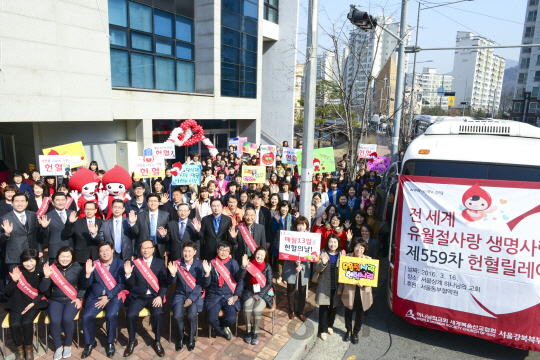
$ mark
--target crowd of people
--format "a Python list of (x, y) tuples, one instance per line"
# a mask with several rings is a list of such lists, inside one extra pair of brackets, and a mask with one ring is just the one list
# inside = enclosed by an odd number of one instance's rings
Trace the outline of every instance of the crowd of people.
[[(173, 186), (171, 169), (167, 168), (163, 179), (142, 179), (133, 177), (128, 200), (114, 199), (107, 215), (100, 210), (97, 200), (86, 202), (80, 210), (76, 201), (70, 201), (69, 176), (41, 178), (39, 172), (13, 173), (11, 182), (0, 184), (3, 198), (0, 202), (0, 249), (1, 253), (0, 290), (9, 318), (11, 334), (16, 348), (16, 360), (33, 360), (33, 321), (41, 310), (48, 310), (55, 360), (70, 357), (75, 317), (81, 313), (85, 345), (82, 358), (89, 357), (96, 345), (95, 317), (105, 310), (107, 336), (106, 355), (114, 356), (119, 309), (125, 304), (129, 341), (123, 356), (130, 356), (138, 344), (135, 333), (136, 321), (142, 308), (149, 308), (154, 340), (152, 346), (158, 356), (164, 356), (165, 351), (160, 342), (165, 304), (170, 307), (178, 337), (175, 348), (179, 352), (185, 345), (190, 352), (196, 347), (197, 313), (205, 311), (212, 335), (232, 339), (231, 326), (235, 324), (238, 311), (242, 311), (247, 328), (246, 343), (257, 345), (262, 311), (276, 302), (275, 285), (286, 283), (289, 319), (307, 320), (304, 311), (308, 283), (317, 283), (316, 302), (320, 308), (318, 333), (323, 341), (333, 334), (334, 320), (339, 306), (345, 306), (347, 331), (343, 339), (356, 345), (364, 314), (373, 302), (371, 287), (338, 283), (340, 256), (378, 258), (385, 241), (380, 233), (381, 223), (376, 219), (378, 174), (361, 168), (356, 179), (349, 178), (347, 156), (338, 161), (335, 172), (315, 174), (311, 194), (301, 194), (298, 166), (283, 163), (278, 153), (275, 166), (267, 168), (265, 184), (242, 183), (241, 169), (244, 164), (259, 165), (259, 154), (238, 156), (232, 148), (215, 157), (203, 159), (196, 153), (184, 163), (202, 166), (201, 184)], [(279, 260), (280, 230), (321, 233), (321, 251), (319, 263)], [(309, 196), (312, 200), (310, 219), (299, 214), (300, 196)], [(106, 172), (93, 160), (88, 167), (101, 178)], [(47, 211), (40, 217), (35, 213), (50, 199)], [(172, 285), (175, 289), (171, 300), (164, 297)]]

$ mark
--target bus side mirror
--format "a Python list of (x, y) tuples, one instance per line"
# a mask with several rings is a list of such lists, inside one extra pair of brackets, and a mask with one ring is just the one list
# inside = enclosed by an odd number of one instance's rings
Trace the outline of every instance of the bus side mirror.
[(389, 187), (391, 183), (391, 179), (398, 173), (398, 163), (394, 163), (390, 165), (390, 166), (386, 171), (383, 178), (381, 185), (381, 189), (385, 190)]

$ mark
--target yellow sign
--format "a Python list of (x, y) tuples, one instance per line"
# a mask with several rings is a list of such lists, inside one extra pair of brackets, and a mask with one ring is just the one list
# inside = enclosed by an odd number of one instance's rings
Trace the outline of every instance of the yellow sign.
[(455, 96), (452, 96), (448, 97), (448, 107), (453, 107), (455, 102)]
[(338, 282), (348, 284), (355, 284), (359, 283), (365, 286), (377, 287), (379, 266), (379, 260), (375, 259), (341, 256), (340, 259), (340, 264)]
[(265, 183), (266, 179), (266, 167), (264, 166), (242, 166), (242, 183)]
[(35, 168), (35, 164), (29, 164), (29, 171), (33, 171)]
[(87, 166), (88, 162), (83, 146), (82, 142), (77, 142), (58, 146), (42, 150), (44, 155), (71, 155), (71, 166), (74, 167)]

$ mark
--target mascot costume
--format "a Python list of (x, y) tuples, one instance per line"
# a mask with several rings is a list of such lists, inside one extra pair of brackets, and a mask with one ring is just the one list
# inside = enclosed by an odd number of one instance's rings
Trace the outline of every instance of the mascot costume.
[[(91, 201), (97, 204), (96, 193), (96, 189), (100, 181), (98, 175), (92, 171), (86, 168), (81, 168), (69, 179), (69, 187), (72, 191), (69, 193), (75, 202), (76, 200), (77, 208), (80, 212), (79, 218), (85, 217), (84, 210), (84, 206), (87, 202)], [(99, 218), (99, 212), (95, 216)]]
[(115, 165), (112, 169), (108, 170), (104, 175), (102, 179), (102, 183), (105, 189), (97, 192), (99, 203), (99, 207), (102, 212), (108, 213), (102, 217), (105, 219), (109, 219), (113, 216), (112, 211), (112, 201), (115, 199), (120, 199), (125, 202), (131, 199), (127, 193), (132, 184), (132, 180), (129, 173), (123, 168), (117, 165)]

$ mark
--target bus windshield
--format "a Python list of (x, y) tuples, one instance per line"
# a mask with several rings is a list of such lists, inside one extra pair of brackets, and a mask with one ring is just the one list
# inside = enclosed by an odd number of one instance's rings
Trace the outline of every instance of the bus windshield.
[(410, 175), (440, 177), (464, 178), (469, 179), (487, 179), (496, 180), (519, 181), (540, 182), (540, 168), (520, 165), (515, 165), (484, 163), (472, 163), (452, 161), (430, 160), (410, 160), (405, 163), (403, 170), (403, 175)]

